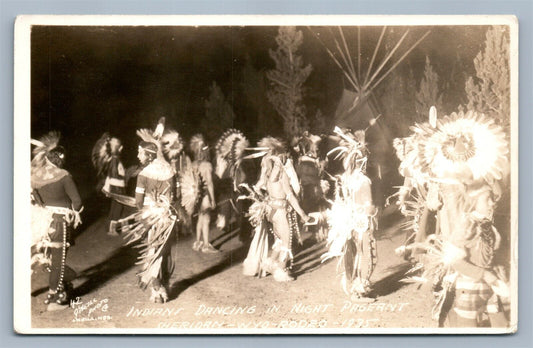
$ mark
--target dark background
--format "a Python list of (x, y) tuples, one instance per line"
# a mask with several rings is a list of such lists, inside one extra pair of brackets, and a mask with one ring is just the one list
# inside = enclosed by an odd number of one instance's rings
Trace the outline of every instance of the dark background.
[[(265, 135), (282, 136), (282, 121), (265, 96), (268, 85), (265, 72), (276, 67), (267, 50), (277, 48), (275, 38), (279, 27), (167, 27), (125, 26), (101, 27), (33, 26), (31, 36), (31, 132), (33, 139), (53, 130), (61, 130), (63, 143), (67, 149), (67, 167), (79, 184), (83, 196), (89, 195), (95, 183), (95, 174), (90, 161), (91, 148), (102, 133), (108, 131), (122, 139), (124, 146), (123, 158), (127, 166), (135, 163), (137, 137), (134, 132), (141, 127), (153, 128), (160, 116), (166, 116), (168, 125), (180, 132), (185, 139), (198, 132), (206, 133), (211, 125), (201, 121), (206, 111), (205, 102), (209, 95), (209, 88), (215, 81), (235, 112), (234, 127), (241, 130), (253, 141)], [(378, 100), (388, 93), (387, 86), (394, 74), (413, 78), (418, 84), (423, 75), (426, 55), (430, 58), (444, 91), (444, 103), (449, 113), (465, 102), (464, 84), (467, 77), (475, 75), (473, 59), (483, 48), (487, 26), (442, 26), (438, 27), (409, 27), (410, 33), (387, 67), (400, 57), (409, 47), (427, 31), (432, 31), (375, 91)], [(328, 55), (324, 45), (333, 48), (333, 38), (338, 36), (337, 27), (297, 27), (305, 35), (299, 51), (305, 65), (312, 64), (313, 70), (305, 84), (304, 103), (310, 120), (320, 110), (328, 127), (333, 128), (333, 118), (344, 87), (348, 86), (340, 70)], [(415, 100), (406, 100), (397, 109), (384, 115), (383, 122), (390, 124), (394, 136), (402, 136), (398, 123), (411, 123)], [(361, 54), (363, 67), (368, 64), (383, 27), (363, 27), (361, 31)], [(375, 62), (381, 61), (408, 27), (389, 27)], [(357, 51), (357, 27), (343, 27), (352, 55)]]

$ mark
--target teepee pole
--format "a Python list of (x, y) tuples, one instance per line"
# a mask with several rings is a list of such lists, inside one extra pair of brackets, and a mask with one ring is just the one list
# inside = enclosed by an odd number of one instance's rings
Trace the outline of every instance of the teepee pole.
[(345, 69), (335, 56), (331, 50), (327, 47), (317, 34), (314, 33), (308, 25), (308, 28), (322, 45), (326, 50), (329, 55), (335, 63), (340, 69), (343, 73), (347, 79), (357, 92), (359, 92), (360, 88), (352, 78), (346, 71)]
[(329, 54), (337, 65), (342, 71), (345, 76), (353, 87), (358, 93), (360, 91), (360, 87), (358, 86), (357, 82), (353, 80), (353, 76), (351, 76), (337, 59), (331, 51), (326, 47), (326, 49)]
[(339, 32), (345, 47), (346, 47), (346, 52), (343, 52), (341, 48), (337, 39), (333, 39), (339, 52), (345, 63), (346, 67), (349, 71), (350, 73), (353, 77), (354, 82), (359, 86), (359, 82), (354, 68), (352, 59), (351, 58), (350, 53), (347, 47), (345, 39), (341, 28), (339, 26)]
[(384, 26), (381, 33), (374, 51), (373, 54), (370, 64), (367, 71), (365, 79), (363, 83), (363, 85), (367, 84), (368, 78), (373, 66), (373, 64), (379, 50), (379, 48), (385, 33), (387, 27), (385, 26)]
[(317, 34), (314, 33), (308, 25), (308, 28), (322, 45), (326, 50), (329, 55), (335, 63), (341, 70), (347, 79), (357, 92), (359, 92), (359, 87), (352, 78), (346, 71), (345, 69), (332, 52), (324, 43)]
[(403, 60), (420, 42), (431, 33), (428, 31), (418, 40), (413, 45), (410, 49), (406, 51), (396, 63), (371, 86), (369, 90), (372, 90), (377, 87), (382, 80), (387, 77), (387, 75), (391, 73), (396, 67), (396, 66), (400, 64)]
[(401, 44), (407, 35), (409, 31), (409, 29), (407, 29), (393, 49), (386, 57), (379, 66), (370, 79), (362, 88), (363, 90), (367, 90), (367, 89), (372, 82), (377, 76), (385, 65), (395, 52)]
[(361, 63), (360, 65), (361, 59), (361, 38), (360, 34), (361, 34), (360, 30), (360, 26), (357, 27), (358, 36), (357, 34), (358, 48), (358, 55), (357, 59), (358, 71), (358, 77), (360, 81), (361, 79)]

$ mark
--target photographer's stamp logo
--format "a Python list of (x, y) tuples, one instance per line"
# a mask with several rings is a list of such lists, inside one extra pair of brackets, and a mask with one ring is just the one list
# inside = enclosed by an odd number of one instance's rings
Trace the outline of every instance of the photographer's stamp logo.
[(99, 300), (94, 298), (86, 302), (82, 301), (81, 297), (76, 297), (75, 299), (70, 301), (70, 305), (74, 312), (74, 317), (72, 321), (75, 322), (100, 321), (107, 321), (112, 319), (111, 315), (108, 314), (109, 306), (109, 301), (107, 298)]

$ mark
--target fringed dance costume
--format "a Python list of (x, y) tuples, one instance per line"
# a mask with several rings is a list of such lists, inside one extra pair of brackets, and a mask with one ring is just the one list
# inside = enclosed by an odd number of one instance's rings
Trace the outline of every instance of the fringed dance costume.
[(377, 254), (376, 241), (373, 234), (377, 226), (376, 214), (377, 210), (373, 205), (371, 189), (371, 181), (364, 173), (366, 162), (364, 132), (360, 131), (353, 134), (336, 128), (335, 130), (341, 137), (341, 145), (329, 153), (340, 151), (338, 157), (342, 157), (345, 171), (337, 181), (334, 201), (327, 214), (330, 229), (328, 235), (329, 251), (322, 256), (324, 261), (332, 257), (339, 257), (338, 269), (342, 269), (342, 278), (341, 282), (343, 290), (355, 300), (374, 300), (368, 297), (371, 290), (370, 278), (377, 262)]
[(408, 249), (419, 250), (424, 253), (420, 263), (411, 272), (422, 268), (422, 275), (409, 277), (406, 281), (431, 281), (436, 301), (432, 313), (439, 326), (444, 326), (446, 321), (453, 326), (479, 326), (486, 315), (494, 326), (506, 326), (501, 304), (509, 299), (509, 291), (505, 274), (494, 262), (494, 255), (499, 246), (501, 237), (493, 225), (493, 217), (495, 206), (501, 195), (500, 183), (504, 181), (508, 168), (508, 143), (502, 128), (484, 115), (470, 111), (466, 113), (454, 113), (431, 125), (427, 123), (413, 127), (412, 146), (406, 157), (410, 159), (412, 169), (411, 178), (420, 187), (429, 186), (426, 202), (428, 208), (437, 212), (436, 232), (420, 242), (407, 246)]

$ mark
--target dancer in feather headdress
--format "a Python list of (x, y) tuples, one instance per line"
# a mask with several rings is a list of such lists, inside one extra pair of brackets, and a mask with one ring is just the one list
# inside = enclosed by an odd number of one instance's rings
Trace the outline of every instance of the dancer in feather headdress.
[(454, 113), (439, 120), (434, 127), (418, 126), (412, 129), (417, 132), (416, 151), (416, 165), (412, 168), (422, 174), (414, 179), (423, 178), (437, 187), (434, 197), (427, 197), (427, 205), (437, 211), (437, 231), (425, 241), (413, 244), (407, 247), (425, 252), (422, 277), (411, 277), (409, 281), (432, 281), (436, 302), (433, 311), (433, 317), (442, 326), (447, 318), (452, 326), (478, 326), (483, 315), (488, 315), (493, 326), (507, 326), (501, 305), (510, 295), (504, 274), (494, 263), (494, 255), (499, 246), (501, 237), (493, 225), (493, 217), (495, 206), (501, 195), (500, 184), (508, 173), (508, 144), (503, 129), (492, 120), (482, 114), (471, 111), (467, 113)]
[(160, 139), (163, 133), (164, 118), (154, 132), (145, 129), (136, 132), (142, 139), (138, 149), (138, 159), (144, 167), (138, 175), (135, 193), (135, 199), (138, 212), (117, 222), (117, 229), (123, 233), (129, 244), (140, 241), (141, 254), (139, 258), (142, 269), (138, 274), (140, 286), (144, 288), (150, 286), (151, 291), (150, 301), (158, 303), (168, 301), (167, 289), (169, 280), (174, 270), (174, 260), (173, 253), (176, 236), (174, 230), (177, 219), (177, 214), (173, 206), (175, 186), (174, 170), (168, 162), (163, 157), (163, 146)]
[(181, 178), (183, 174), (191, 165), (190, 159), (184, 152), (184, 144), (183, 140), (177, 131), (171, 130), (165, 130), (161, 138), (161, 143), (163, 147), (163, 153), (173, 169), (175, 174), (175, 183), (176, 185), (174, 194), (175, 198), (174, 203), (174, 207), (178, 213), (179, 225), (182, 233), (188, 235), (190, 234), (191, 224), (191, 218), (183, 206), (181, 192)]
[[(296, 236), (300, 242), (297, 214), (301, 217), (304, 222), (308, 222), (310, 218), (301, 208), (297, 199), (297, 194), (300, 190), (299, 182), (285, 145), (280, 140), (270, 137), (265, 137), (258, 144), (258, 150), (262, 151), (249, 157), (257, 157), (264, 156), (261, 163), (261, 172), (260, 177), (254, 189), (257, 193), (256, 203), (252, 204), (249, 214), (253, 224), (256, 228), (256, 233), (247, 257), (244, 263), (244, 274), (249, 275), (272, 273), (276, 281), (284, 282), (293, 280), (289, 273), (292, 262), (292, 239)], [(258, 236), (258, 232), (262, 232), (265, 224), (256, 222), (267, 220), (272, 225), (272, 229), (275, 239), (270, 257), (265, 260), (257, 255), (264, 255), (264, 233)], [(255, 240), (262, 238), (262, 242)]]
[(429, 122), (422, 123), (411, 127), (413, 133), (407, 137), (399, 139), (394, 139), (393, 144), (397, 156), (400, 160), (399, 172), (404, 178), (404, 182), (397, 193), (393, 195), (398, 197), (397, 203), (402, 214), (408, 218), (406, 222), (402, 224), (402, 228), (411, 233), (407, 237), (404, 245), (396, 249), (396, 253), (405, 259), (415, 262), (419, 259), (418, 251), (407, 247), (408, 245), (425, 241), (427, 237), (435, 232), (436, 222), (435, 213), (438, 208), (439, 204), (436, 200), (438, 195), (438, 185), (434, 182), (430, 181), (428, 175), (421, 167), (419, 152), (419, 142), (425, 133), (425, 130), (435, 128), (437, 124), (437, 112), (435, 107), (431, 107)]
[(340, 138), (340, 146), (330, 151), (329, 155), (338, 151), (337, 158), (342, 158), (345, 171), (338, 179), (336, 184), (335, 199), (328, 213), (328, 220), (330, 227), (328, 237), (329, 251), (323, 255), (323, 260), (333, 257), (339, 257), (339, 268), (343, 269), (341, 282), (344, 291), (355, 301), (362, 301), (369, 302), (375, 300), (368, 296), (371, 290), (370, 278), (375, 267), (377, 256), (376, 241), (373, 234), (377, 224), (376, 218), (377, 210), (373, 204), (370, 179), (365, 175), (367, 156), (364, 131), (351, 132), (342, 130), (336, 127), (335, 132)]
[[(239, 131), (233, 129), (228, 129), (220, 138), (215, 146), (216, 156), (216, 166), (215, 170), (216, 178), (215, 185), (216, 189), (217, 209), (218, 213), (216, 226), (221, 230), (236, 222), (238, 229), (242, 229), (242, 221), (243, 217), (242, 202), (237, 200), (239, 192), (239, 185), (245, 182), (246, 176), (241, 164), (244, 152), (249, 145), (247, 138)], [(243, 237), (243, 231), (239, 234)]]
[(82, 207), (82, 201), (71, 175), (63, 167), (65, 160), (65, 149), (58, 145), (60, 134), (56, 132), (51, 132), (38, 140), (31, 140), (32, 144), (36, 146), (33, 151), (34, 157), (31, 163), (32, 211), (32, 264), (45, 264), (50, 273), (49, 280), (49, 292), (45, 302), (48, 306), (48, 310), (56, 310), (68, 307), (70, 282), (75, 276), (75, 272), (65, 264), (68, 248), (72, 244), (71, 231), (81, 223), (80, 214)]
[(190, 147), (194, 159), (190, 167), (183, 172), (180, 185), (182, 196), (182, 203), (187, 212), (190, 216), (197, 214), (196, 229), (196, 239), (193, 245), (193, 250), (205, 253), (214, 253), (219, 252), (209, 242), (210, 212), (216, 207), (212, 173), (213, 169), (209, 159), (209, 148), (202, 134), (196, 134), (191, 138)]
[(126, 210), (126, 206), (112, 197), (120, 197), (125, 195), (126, 191), (125, 174), (125, 170), (120, 157), (123, 147), (120, 140), (115, 137), (111, 137), (107, 132), (102, 135), (93, 148), (92, 155), (92, 162), (97, 171), (97, 175), (99, 179), (98, 187), (101, 186), (101, 190), (107, 197), (111, 197), (110, 211), (108, 217), (108, 234), (113, 235), (117, 234), (111, 223), (121, 218)]
[[(322, 214), (331, 206), (325, 196), (329, 188), (329, 181), (322, 180), (323, 170), (323, 162), (319, 158), (319, 146), (322, 139), (318, 136), (305, 132), (298, 140), (298, 161), (295, 169), (302, 187), (301, 194), (302, 209), (308, 214), (315, 212)], [(321, 241), (326, 238), (328, 227), (325, 219), (321, 219), (316, 227), (315, 233), (317, 241)]]

